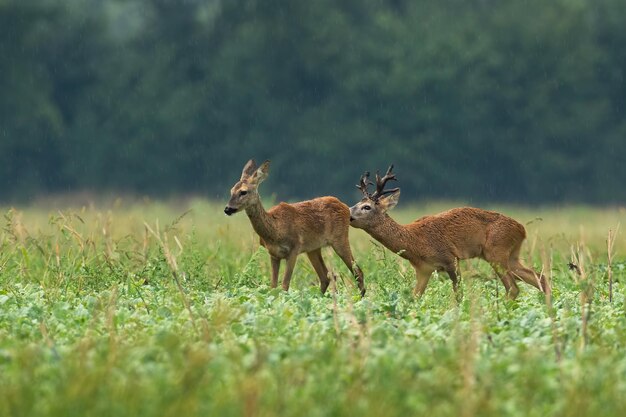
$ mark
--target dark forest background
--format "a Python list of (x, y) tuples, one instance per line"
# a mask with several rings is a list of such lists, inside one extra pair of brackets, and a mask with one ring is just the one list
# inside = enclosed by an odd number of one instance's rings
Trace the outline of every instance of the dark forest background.
[(272, 172), (261, 193), (288, 200), (330, 194), (351, 199), (360, 173), (394, 163), (405, 200), (444, 198), (533, 204), (579, 202), (606, 204), (626, 203), (626, 1), (622, 0), (169, 0), (0, 0), (0, 201), (23, 201), (39, 195), (83, 190), (165, 197), (184, 193), (224, 199), (248, 158), (272, 159)]

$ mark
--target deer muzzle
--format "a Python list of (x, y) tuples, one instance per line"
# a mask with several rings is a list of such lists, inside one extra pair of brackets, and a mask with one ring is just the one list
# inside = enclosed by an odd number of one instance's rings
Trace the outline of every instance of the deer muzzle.
[(356, 205), (349, 208), (350, 212), (350, 222), (352, 223), (355, 219), (353, 215), (353, 214), (356, 210), (356, 206)]

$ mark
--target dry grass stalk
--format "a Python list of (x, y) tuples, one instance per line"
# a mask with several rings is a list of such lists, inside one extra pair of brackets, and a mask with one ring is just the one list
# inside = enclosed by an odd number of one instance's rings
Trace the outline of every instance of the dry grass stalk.
[(477, 356), (479, 355), (479, 343), (481, 332), (481, 328), (480, 319), (481, 315), (480, 308), (477, 298), (476, 290), (472, 289), (469, 293), (469, 306), (470, 322), (469, 335), (462, 337), (461, 351), (460, 360), (461, 360), (460, 367), (463, 383), (461, 391), (461, 396), (467, 400), (461, 412), (461, 417), (470, 417), (476, 415), (479, 401), (476, 397), (476, 386), (477, 382), (476, 367)]
[(106, 310), (106, 326), (109, 332), (109, 348), (108, 363), (109, 367), (112, 367), (116, 360), (117, 356), (117, 346), (118, 348), (117, 340), (117, 330), (115, 320), (116, 311), (117, 307), (118, 291), (117, 286), (113, 286)]
[(614, 233), (610, 228), (608, 232), (607, 245), (607, 251), (608, 255), (607, 262), (607, 269), (609, 285), (609, 302), (612, 303), (613, 299), (613, 283), (612, 264), (612, 260), (614, 253), (614, 243), (616, 238), (617, 232), (619, 229), (619, 223)]
[[(554, 344), (555, 356), (557, 363), (560, 363), (562, 358), (562, 344), (558, 334), (558, 328), (556, 320), (556, 311), (553, 306), (551, 292), (546, 294), (545, 293), (545, 298), (548, 314), (550, 318), (551, 324), (552, 339)], [(541, 256), (542, 258), (542, 272), (547, 269), (548, 273), (546, 275), (548, 285), (552, 287), (553, 278), (552, 265), (552, 258), (553, 260), (552, 252), (550, 252), (550, 257), (546, 256), (546, 252), (545, 247), (542, 246)]]
[(171, 252), (167, 243), (167, 235), (165, 232), (162, 239), (158, 225), (158, 221), (156, 225), (156, 233), (145, 221), (144, 224), (145, 227), (155, 238), (161, 247), (167, 263), (170, 269), (173, 278), (181, 296), (183, 303), (189, 314), (191, 322), (195, 332), (199, 334), (198, 328), (196, 323), (195, 316), (192, 310), (190, 302), (183, 288), (179, 274), (179, 270), (176, 259)]
[(576, 250), (572, 247), (571, 261), (569, 265), (571, 270), (575, 271), (574, 278), (581, 290), (580, 293), (581, 317), (581, 349), (584, 349), (588, 342), (588, 324), (591, 314), (591, 305), (593, 297), (593, 283), (590, 275), (586, 272), (584, 251), (581, 243), (578, 243)]
[(338, 315), (337, 291), (337, 282), (335, 274), (329, 271), (328, 276), (330, 283), (331, 292), (333, 301), (333, 316), (335, 331), (338, 338), (340, 337), (341, 332)]

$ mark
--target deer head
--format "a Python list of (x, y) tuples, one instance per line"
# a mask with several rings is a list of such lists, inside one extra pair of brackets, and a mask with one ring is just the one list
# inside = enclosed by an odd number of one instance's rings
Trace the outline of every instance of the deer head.
[(231, 215), (244, 209), (258, 200), (258, 187), (261, 182), (267, 178), (269, 171), (270, 161), (267, 160), (257, 167), (256, 162), (252, 159), (246, 163), (243, 169), (240, 180), (231, 188), (231, 197), (224, 211), (226, 215)]
[(385, 175), (381, 178), (378, 172), (376, 174), (376, 190), (370, 194), (367, 189), (369, 185), (375, 185), (369, 179), (369, 172), (365, 172), (361, 177), (359, 184), (356, 187), (360, 189), (364, 196), (360, 202), (350, 208), (350, 219), (352, 227), (366, 229), (378, 223), (384, 214), (398, 203), (401, 189), (397, 188), (387, 190), (383, 189), (388, 181), (397, 181), (395, 174), (392, 174), (393, 164), (388, 169)]

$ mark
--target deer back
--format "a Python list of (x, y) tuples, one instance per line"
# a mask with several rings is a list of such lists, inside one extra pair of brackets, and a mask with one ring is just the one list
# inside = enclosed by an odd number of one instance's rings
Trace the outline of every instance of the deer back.
[(513, 240), (523, 239), (525, 235), (523, 227), (515, 221), (497, 212), (467, 207), (451, 209), (435, 215), (426, 216), (412, 223), (405, 226), (407, 230), (413, 237), (413, 245), (415, 253), (422, 257), (429, 258), (447, 257), (452, 256), (459, 259), (465, 259), (480, 256), (487, 241), (489, 234), (493, 232), (494, 228), (503, 230), (512, 236)]
[(281, 203), (269, 210), (268, 214), (274, 221), (276, 231), (275, 242), (282, 241), (288, 241), (293, 244), (297, 243), (305, 250), (309, 248), (313, 249), (330, 244), (340, 239), (348, 233), (350, 213), (348, 206), (334, 197), (320, 197), (310, 200), (291, 204)]

